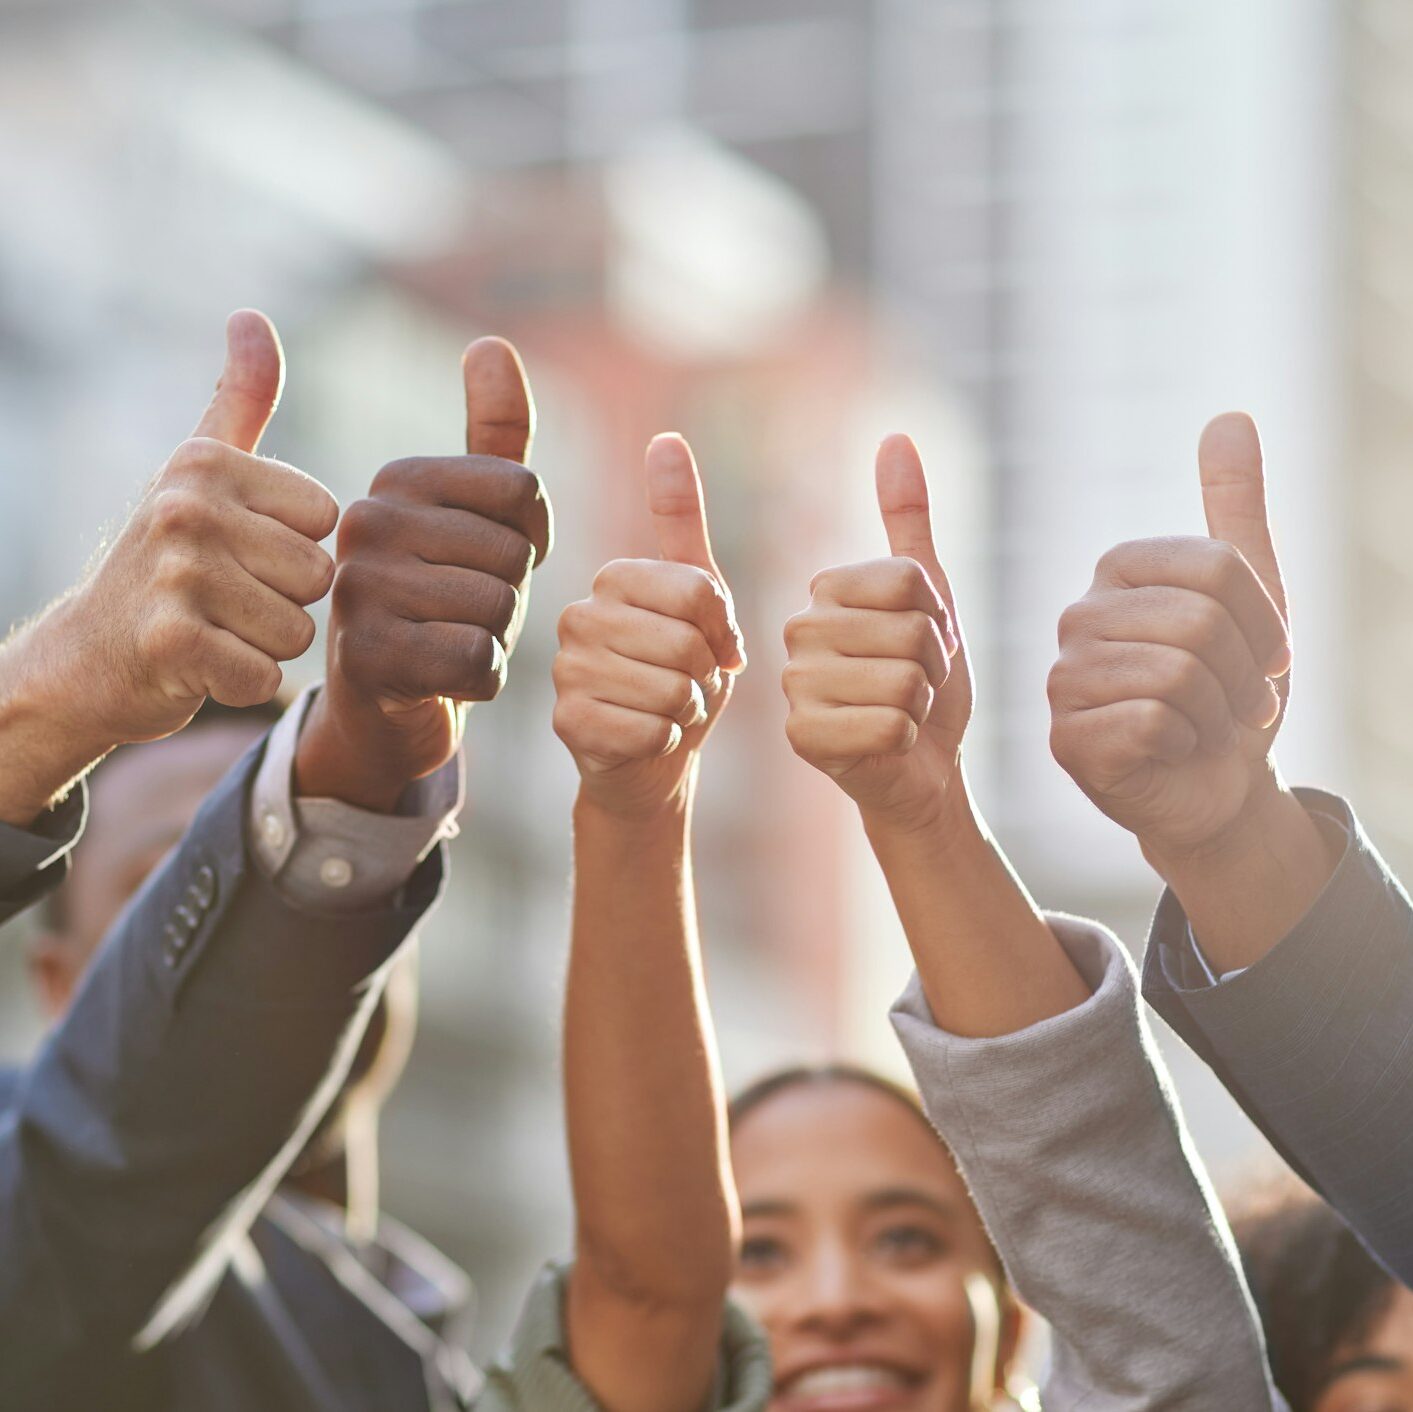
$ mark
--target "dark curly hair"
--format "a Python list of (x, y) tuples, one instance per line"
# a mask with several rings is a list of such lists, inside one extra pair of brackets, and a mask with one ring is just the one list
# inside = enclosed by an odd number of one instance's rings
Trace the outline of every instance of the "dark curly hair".
[(1329, 1206), (1292, 1177), (1260, 1188), (1237, 1201), (1233, 1228), (1249, 1282), (1262, 1319), (1275, 1381), (1294, 1412), (1310, 1412), (1325, 1384), (1335, 1356), (1342, 1346), (1367, 1337), (1391, 1300), (1397, 1285)]

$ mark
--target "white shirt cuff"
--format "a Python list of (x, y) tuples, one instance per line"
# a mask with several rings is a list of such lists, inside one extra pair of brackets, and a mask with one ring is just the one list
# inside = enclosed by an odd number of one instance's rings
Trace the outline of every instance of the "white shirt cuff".
[(454, 837), (464, 797), (464, 768), (461, 753), (432, 774), (409, 784), (393, 814), (374, 813), (335, 799), (293, 797), (293, 768), (300, 733), (318, 686), (306, 689), (272, 730), (252, 789), (248, 824), (251, 849), (260, 865), (290, 902), (322, 910), (358, 911), (389, 904), (429, 852), (442, 840)]

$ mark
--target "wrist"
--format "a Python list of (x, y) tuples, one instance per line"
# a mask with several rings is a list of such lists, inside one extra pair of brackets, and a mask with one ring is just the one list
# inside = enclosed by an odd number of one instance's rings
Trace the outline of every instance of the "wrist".
[(959, 761), (955, 770), (944, 779), (931, 782), (924, 791), (893, 799), (859, 804), (860, 817), (869, 838), (874, 841), (926, 838), (934, 842), (983, 835), (984, 831), (978, 818), (963, 768)]
[(24, 828), (51, 805), (84, 771), (120, 743), (89, 681), (82, 689), (63, 680), (61, 665), (74, 657), (65, 644), (56, 641), (55, 610), (16, 635), (0, 652), (0, 819)]
[(1233, 825), (1201, 848), (1174, 853), (1145, 848), (1145, 856), (1175, 894), (1206, 957), (1219, 972), (1239, 970), (1255, 964), (1300, 922), (1314, 904), (1338, 864), (1338, 853), (1312, 817), (1272, 768), (1270, 784)]
[(407, 785), (416, 777), (394, 751), (382, 747), (378, 739), (381, 723), (372, 717), (381, 716), (376, 707), (359, 708), (357, 703), (336, 699), (340, 694), (331, 681), (311, 701), (299, 738), (294, 763), (294, 792), (304, 798), (332, 798), (376, 813), (393, 813)]
[(1182, 878), (1214, 876), (1241, 870), (1248, 859), (1265, 851), (1269, 839), (1295, 829), (1301, 832), (1310, 820), (1281, 777), (1272, 759), (1268, 760), (1236, 815), (1207, 836), (1176, 843), (1154, 836), (1138, 835), (1139, 848), (1148, 864), (1170, 885)]
[(596, 789), (590, 779), (582, 779), (574, 804), (573, 815), (576, 834), (586, 831), (609, 834), (646, 845), (659, 839), (679, 837), (685, 834), (690, 824), (695, 791), (693, 779), (684, 782), (683, 788), (666, 798), (639, 800)]

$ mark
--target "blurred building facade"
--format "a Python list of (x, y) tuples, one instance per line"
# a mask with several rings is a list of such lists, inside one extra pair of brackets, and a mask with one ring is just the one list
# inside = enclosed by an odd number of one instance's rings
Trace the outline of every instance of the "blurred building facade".
[[(870, 448), (886, 430), (913, 430), (930, 463), (943, 556), (953, 568), (982, 683), (971, 765), (983, 804), (1041, 901), (1101, 915), (1137, 944), (1156, 891), (1130, 843), (1095, 814), (1048, 758), (1044, 688), (1058, 615), (1111, 542), (1142, 534), (1201, 531), (1194, 444), (1207, 416), (1243, 404), (1261, 419), (1300, 624), (1300, 693), (1282, 753), (1293, 777), (1355, 782), (1385, 836), (1413, 862), (1413, 816), (1401, 802), (1409, 748), (1398, 733), (1399, 621), (1412, 604), (1397, 535), (1399, 437), (1407, 423), (1401, 335), (1409, 25), (1396, 4), (1153, 0), (199, 0), (168, 6), (10, 2), (0, 8), (0, 164), (9, 196), (0, 234), (0, 406), (11, 469), (0, 480), (0, 608), (16, 619), (64, 585), (205, 400), (226, 309), (253, 302), (277, 318), (290, 356), (286, 400), (266, 448), (320, 476), (346, 503), (391, 456), (456, 446), (461, 418), (456, 356), (470, 336), (496, 330), (522, 346), (541, 406), (536, 463), (551, 483), (560, 530), (504, 700), (473, 717), (471, 807), (455, 851), (452, 893), (423, 936), (423, 1028), (412, 1070), (386, 1121), (387, 1205), (469, 1265), (485, 1295), (482, 1355), (500, 1338), (534, 1264), (569, 1238), (555, 1059), (573, 769), (548, 730), (554, 618), (607, 557), (651, 552), (638, 482), (642, 444), (667, 426), (688, 434), (703, 466), (719, 555), (742, 607), (753, 664), (709, 759), (698, 848), (713, 992), (730, 1076), (839, 1048), (896, 1066), (883, 1014), (906, 974), (906, 953), (849, 809), (783, 742), (779, 629), (823, 564), (885, 552), (872, 501)], [(1200, 1144), (1221, 1164), (1250, 1151), (1251, 1137), (1190, 1056), (1172, 1055)], [(27, 1042), (13, 943), (0, 1011), (12, 1052)]]

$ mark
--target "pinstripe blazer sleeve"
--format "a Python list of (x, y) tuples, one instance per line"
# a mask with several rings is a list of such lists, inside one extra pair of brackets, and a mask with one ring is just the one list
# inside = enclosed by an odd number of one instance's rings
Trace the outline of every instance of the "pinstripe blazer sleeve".
[(1153, 1006), (1209, 1065), (1292, 1166), (1341, 1213), (1377, 1258), (1404, 1283), (1413, 1282), (1413, 905), (1343, 800), (1318, 791), (1301, 790), (1302, 803), (1346, 830), (1349, 842), (1332, 878), (1302, 922), (1254, 966), (1212, 985), (1197, 955), (1186, 916), (1171, 891), (1163, 896), (1155, 917), (1145, 962), (1144, 991)]

